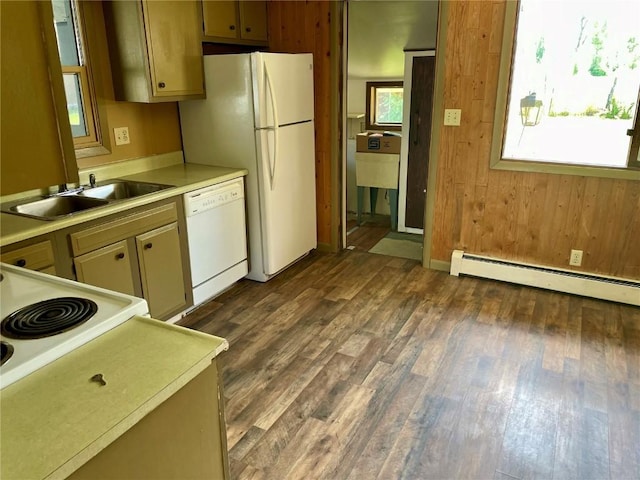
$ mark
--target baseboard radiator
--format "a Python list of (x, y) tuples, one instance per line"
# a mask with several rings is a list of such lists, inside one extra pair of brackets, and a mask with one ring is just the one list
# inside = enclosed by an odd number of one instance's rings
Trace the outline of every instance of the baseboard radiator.
[(452, 256), (450, 274), (455, 276), (466, 275), (503, 281), (552, 290), (640, 306), (640, 282), (626, 279), (589, 274), (523, 263), (502, 260), (473, 254), (469, 254), (459, 250), (454, 250)]

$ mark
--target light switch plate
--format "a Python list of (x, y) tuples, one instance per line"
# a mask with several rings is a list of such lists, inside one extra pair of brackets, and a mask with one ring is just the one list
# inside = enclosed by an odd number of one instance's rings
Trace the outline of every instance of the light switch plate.
[(129, 144), (130, 142), (129, 132), (128, 127), (116, 127), (118, 128), (114, 128), (114, 132), (115, 142), (116, 145), (122, 145)]
[(444, 126), (460, 126), (461, 118), (461, 109), (445, 109), (444, 120)]

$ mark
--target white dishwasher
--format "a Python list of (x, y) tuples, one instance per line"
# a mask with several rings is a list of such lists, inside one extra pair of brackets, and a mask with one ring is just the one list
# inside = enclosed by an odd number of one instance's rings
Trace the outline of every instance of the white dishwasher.
[(184, 200), (194, 302), (196, 306), (213, 297), (248, 274), (244, 188), (243, 178), (239, 178), (184, 194)]

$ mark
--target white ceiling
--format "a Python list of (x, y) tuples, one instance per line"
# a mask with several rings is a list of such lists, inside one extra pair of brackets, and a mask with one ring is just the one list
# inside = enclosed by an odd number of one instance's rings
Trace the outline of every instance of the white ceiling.
[(423, 50), (435, 48), (436, 38), (438, 0), (351, 0), (348, 4), (348, 78), (402, 78), (404, 69), (404, 50)]

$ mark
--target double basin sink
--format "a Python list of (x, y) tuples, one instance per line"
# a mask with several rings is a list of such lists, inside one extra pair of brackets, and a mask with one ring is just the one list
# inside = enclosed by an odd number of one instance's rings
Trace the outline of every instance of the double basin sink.
[(114, 202), (134, 198), (164, 190), (174, 186), (160, 184), (119, 180), (110, 180), (93, 187), (83, 187), (69, 192), (65, 192), (47, 197), (41, 197), (12, 202), (2, 205), (1, 212), (25, 216), (42, 220), (54, 220), (85, 211), (89, 209), (107, 205)]

